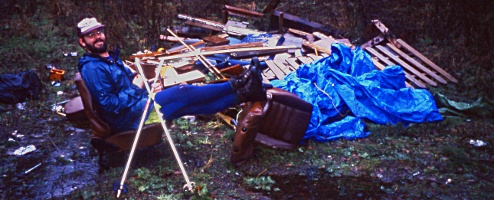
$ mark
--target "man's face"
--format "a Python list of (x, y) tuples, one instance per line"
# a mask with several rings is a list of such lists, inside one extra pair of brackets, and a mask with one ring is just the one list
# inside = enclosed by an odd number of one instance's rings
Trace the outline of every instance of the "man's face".
[(86, 48), (89, 52), (98, 54), (99, 53), (103, 53), (107, 51), (106, 37), (105, 36), (103, 28), (99, 28), (99, 29), (94, 30), (91, 32), (82, 36), (81, 45)]

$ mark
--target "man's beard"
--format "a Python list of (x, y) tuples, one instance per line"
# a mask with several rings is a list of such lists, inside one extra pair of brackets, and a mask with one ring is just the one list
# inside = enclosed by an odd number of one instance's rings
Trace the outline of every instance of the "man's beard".
[[(91, 44), (87, 43), (86, 47), (88, 51), (92, 52), (90, 53), (98, 54), (103, 53), (107, 51), (107, 45), (106, 41), (102, 40), (103, 39), (99, 39), (95, 41), (93, 42), (95, 43)], [(103, 45), (102, 46), (98, 48), (93, 45), (94, 44), (98, 42), (99, 42), (102, 41), (103, 43)]]

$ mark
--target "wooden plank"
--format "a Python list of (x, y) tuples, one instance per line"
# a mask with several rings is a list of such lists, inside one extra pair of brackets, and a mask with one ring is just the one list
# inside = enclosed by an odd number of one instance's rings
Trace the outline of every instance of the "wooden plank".
[(376, 48), (377, 48), (382, 52), (395, 61), (403, 67), (418, 77), (422, 80), (429, 84), (433, 86), (437, 86), (437, 83), (436, 83), (426, 76), (420, 72), (416, 70), (416, 69), (409, 65), (401, 59), (400, 58), (400, 57), (394, 54), (384, 47), (380, 45), (377, 45)]
[(421, 60), (430, 66), (435, 70), (445, 77), (451, 81), (455, 83), (457, 83), (457, 80), (452, 76), (438, 66), (427, 58), (422, 54), (409, 45), (404, 41), (400, 39), (395, 40), (404, 48), (416, 56)]
[(392, 62), (386, 57), (381, 54), (371, 47), (369, 47), (365, 49), (367, 51), (378, 58), (380, 60), (385, 63), (385, 64), (389, 66), (390, 65), (396, 65), (396, 64)]
[(269, 80), (275, 79), (276, 77), (272, 71), (270, 70), (265, 70), (262, 75), (263, 79), (264, 84), (265, 83), (269, 83)]
[(314, 60), (315, 61), (316, 61), (323, 58), (324, 57), (313, 54), (307, 54), (307, 56), (308, 56)]
[(262, 18), (264, 15), (265, 14), (254, 11), (248, 10), (241, 8), (236, 7), (227, 5), (224, 5), (225, 9), (228, 11), (230, 11), (229, 14), (233, 15), (237, 14), (243, 16), (258, 18)]
[(206, 47), (200, 48), (200, 50), (201, 52), (214, 51), (231, 49), (244, 48), (262, 47), (265, 45), (261, 42), (253, 42), (251, 43), (247, 43), (235, 44), (218, 46), (210, 47)]
[(328, 54), (331, 54), (331, 50), (327, 48), (319, 46), (315, 44), (311, 43), (308, 41), (304, 41), (303, 46), (305, 46), (311, 48), (315, 51)]
[(214, 35), (212, 36), (204, 37), (203, 39), (206, 43), (211, 45), (212, 46), (226, 45), (229, 44), (230, 41), (222, 37), (216, 36), (218, 35)]
[(297, 59), (292, 57), (293, 58), (287, 58), (286, 61), (290, 66), (293, 70), (297, 70), (299, 67), (301, 65), (296, 62)]
[(216, 31), (221, 32), (223, 29), (216, 26), (214, 26), (206, 24), (193, 21), (185, 21), (185, 24), (193, 26), (201, 27), (204, 28)]
[(291, 73), (291, 71), (289, 67), (284, 64), (282, 60), (273, 60), (273, 61), (278, 67), (285, 75)]
[(265, 61), (268, 66), (278, 79), (281, 80), (283, 79), (285, 75), (277, 66), (274, 62), (273, 60), (267, 60)]
[(311, 21), (308, 21), (297, 16), (282, 12), (283, 11), (274, 10), (271, 16), (274, 17), (272, 16), (276, 17), (273, 19), (276, 19), (280, 17), (280, 13), (283, 13), (283, 18), (286, 23), (287, 24), (291, 24), (291, 27), (302, 29), (305, 29), (315, 31), (313, 30), (319, 31), (325, 33), (329, 33), (332, 35), (338, 35), (342, 34), (342, 32), (326, 25)]
[(409, 55), (402, 51), (394, 45), (390, 43), (387, 43), (387, 46), (397, 53), (407, 61), (414, 65), (427, 74), (441, 83), (446, 84), (447, 82), (447, 81), (436, 73), (420, 63), (415, 59), (409, 56)]
[(435, 73), (431, 71), (431, 70), (424, 66), (420, 63), (403, 52), (394, 45), (390, 43), (387, 43), (387, 46), (397, 53), (407, 61), (412, 64), (419, 68), (421, 70), (426, 73), (430, 76), (434, 78), (440, 82), (440, 83), (445, 84), (447, 83), (443, 78), (439, 76)]
[[(380, 60), (376, 57), (372, 57), (373, 62), (375, 66), (378, 70), (384, 70), (385, 66), (378, 61)], [(412, 86), (406, 81), (405, 80), (406, 87), (410, 87), (413, 88), (413, 86)]]
[(313, 60), (307, 57), (301, 56), (302, 57), (297, 57), (298, 60), (305, 64), (310, 64), (312, 61)]
[(294, 46), (277, 46), (273, 47), (262, 47), (244, 48), (232, 49), (220, 50), (214, 51), (202, 52), (198, 49), (188, 53), (175, 55), (160, 55), (158, 59), (161, 61), (162, 60), (168, 60), (181, 58), (198, 56), (199, 55), (210, 55), (226, 53), (243, 52), (259, 51), (268, 50), (276, 50), (287, 49), (285, 50), (292, 49), (298, 49), (298, 47)]
[[(378, 59), (382, 61), (387, 65), (397, 65), (395, 64), (371, 47), (369, 47), (365, 49), (367, 51), (378, 58)], [(412, 76), (406, 72), (404, 72), (407, 79), (409, 80), (416, 85), (421, 88), (426, 88), (426, 85), (416, 79)]]
[(378, 61), (380, 60), (376, 57), (373, 57), (372, 59), (374, 64), (376, 68), (380, 70), (384, 70), (385, 66)]
[(269, 2), (264, 8), (262, 12), (262, 13), (269, 14), (273, 12), (276, 8), (280, 2), (280, 0), (270, 0)]

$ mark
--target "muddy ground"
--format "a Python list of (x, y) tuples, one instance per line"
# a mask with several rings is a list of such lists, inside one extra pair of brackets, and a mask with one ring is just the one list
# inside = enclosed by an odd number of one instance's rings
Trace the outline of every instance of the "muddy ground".
[[(292, 151), (273, 149), (257, 143), (252, 159), (240, 167), (234, 167), (229, 161), (233, 129), (216, 118), (191, 117), (175, 120), (170, 130), (188, 175), (196, 186), (193, 192), (184, 191), (183, 187), (186, 183), (167, 142), (137, 151), (126, 183), (127, 191), (122, 197), (129, 199), (194, 199), (198, 198), (235, 199), (356, 199), (492, 199), (494, 170), (493, 119), (446, 118), (443, 122), (431, 124), (415, 124), (409, 127), (369, 125), (372, 134), (368, 138), (355, 140), (340, 140), (322, 143), (309, 141)], [(128, 152), (111, 154), (103, 158), (106, 168), (98, 164), (98, 155), (88, 142), (90, 129), (86, 125), (75, 124), (56, 114), (45, 116), (28, 115), (34, 110), (28, 102), (24, 110), (13, 109), (2, 114), (4, 121), (10, 123), (36, 118), (40, 121), (32, 127), (18, 127), (17, 131), (2, 132), (1, 188), (1, 199), (115, 199), (114, 184), (120, 182)], [(10, 155), (14, 150), (33, 144), (37, 149), (24, 155)], [(485, 141), (486, 145), (479, 145), (471, 140)], [(11, 116), (11, 121), (5, 120), (4, 116)]]
[[(408, 1), (314, 1), (284, 1), (278, 6), (280, 10), (331, 26), (345, 32), (341, 37), (347, 37), (357, 45), (366, 41), (365, 30), (371, 19), (378, 18), (394, 32), (458, 79), (459, 83), (452, 83), (428, 89), (435, 94), (443, 94), (450, 99), (472, 105), (481, 97), (482, 107), (445, 113), (443, 122), (415, 124), (409, 126), (393, 125), (386, 126), (367, 123), (371, 134), (366, 139), (340, 140), (322, 143), (307, 141), (292, 151), (270, 148), (256, 143), (253, 157), (241, 167), (234, 167), (229, 160), (234, 129), (215, 116), (194, 116), (175, 120), (170, 131), (190, 180), (196, 183), (193, 191), (184, 191), (185, 181), (167, 142), (137, 151), (126, 182), (126, 192), (121, 196), (126, 199), (494, 199), (494, 131), (492, 108), (493, 70), (492, 51), (493, 3), (482, 1), (416, 1), (412, 4)], [(72, 78), (76, 70), (77, 57), (66, 56), (66, 52), (75, 52), (80, 56), (83, 51), (75, 43), (73, 26), (85, 11), (105, 19), (105, 24), (113, 24), (107, 30), (112, 47), (121, 46), (126, 56), (154, 45), (168, 47), (154, 37), (162, 33), (160, 29), (176, 22), (177, 12), (215, 20), (221, 20), (221, 6), (226, 3), (253, 10), (261, 11), (268, 1), (132, 1), (120, 0), (103, 2), (9, 0), (0, 2), (1, 25), (0, 30), (0, 72), (5, 73), (34, 69), (38, 74), (43, 85), (39, 100), (29, 100), (24, 104), (0, 104), (0, 199), (116, 199), (114, 185), (120, 182), (128, 156), (128, 151), (104, 156), (101, 161), (98, 154), (90, 144), (90, 126), (82, 120), (74, 122), (55, 112), (54, 107), (76, 96), (77, 92)], [(66, 78), (58, 85), (48, 80), (47, 63), (66, 70)], [(18, 150), (23, 147), (28, 149), (24, 154)], [(105, 14), (108, 9), (116, 12)]]

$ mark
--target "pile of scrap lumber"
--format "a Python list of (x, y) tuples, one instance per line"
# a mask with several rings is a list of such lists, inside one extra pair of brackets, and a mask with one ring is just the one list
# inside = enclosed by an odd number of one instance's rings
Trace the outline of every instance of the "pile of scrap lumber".
[[(138, 59), (150, 74), (146, 77), (154, 77), (156, 66), (160, 64), (167, 66), (167, 80), (164, 86), (185, 82), (191, 83), (200, 82), (206, 82), (209, 76), (213, 80), (221, 80), (241, 73), (243, 67), (249, 65), (252, 57), (258, 57), (267, 68), (263, 73), (265, 83), (275, 79), (281, 79), (289, 73), (295, 70), (302, 64), (308, 64), (331, 54), (330, 46), (334, 43), (342, 43), (353, 48), (354, 46), (348, 39), (340, 37), (342, 32), (315, 22), (308, 21), (293, 15), (275, 10), (280, 0), (272, 0), (261, 13), (227, 5), (223, 9), (223, 21), (219, 22), (181, 14), (177, 16), (185, 25), (166, 29), (159, 39), (177, 44), (171, 49), (154, 52), (147, 52), (131, 56), (130, 60)], [(402, 40), (395, 37), (391, 37), (386, 27), (380, 22), (376, 20), (375, 25), (383, 33), (361, 46), (373, 57), (377, 69), (382, 69), (388, 65), (400, 65), (406, 70), (407, 86), (412, 87), (425, 88), (429, 86), (436, 86), (437, 82), (445, 84), (449, 81), (456, 82), (454, 78), (420, 53)], [(252, 27), (244, 19), (261, 21), (268, 18), (269, 24), (267, 29), (262, 31)]]

